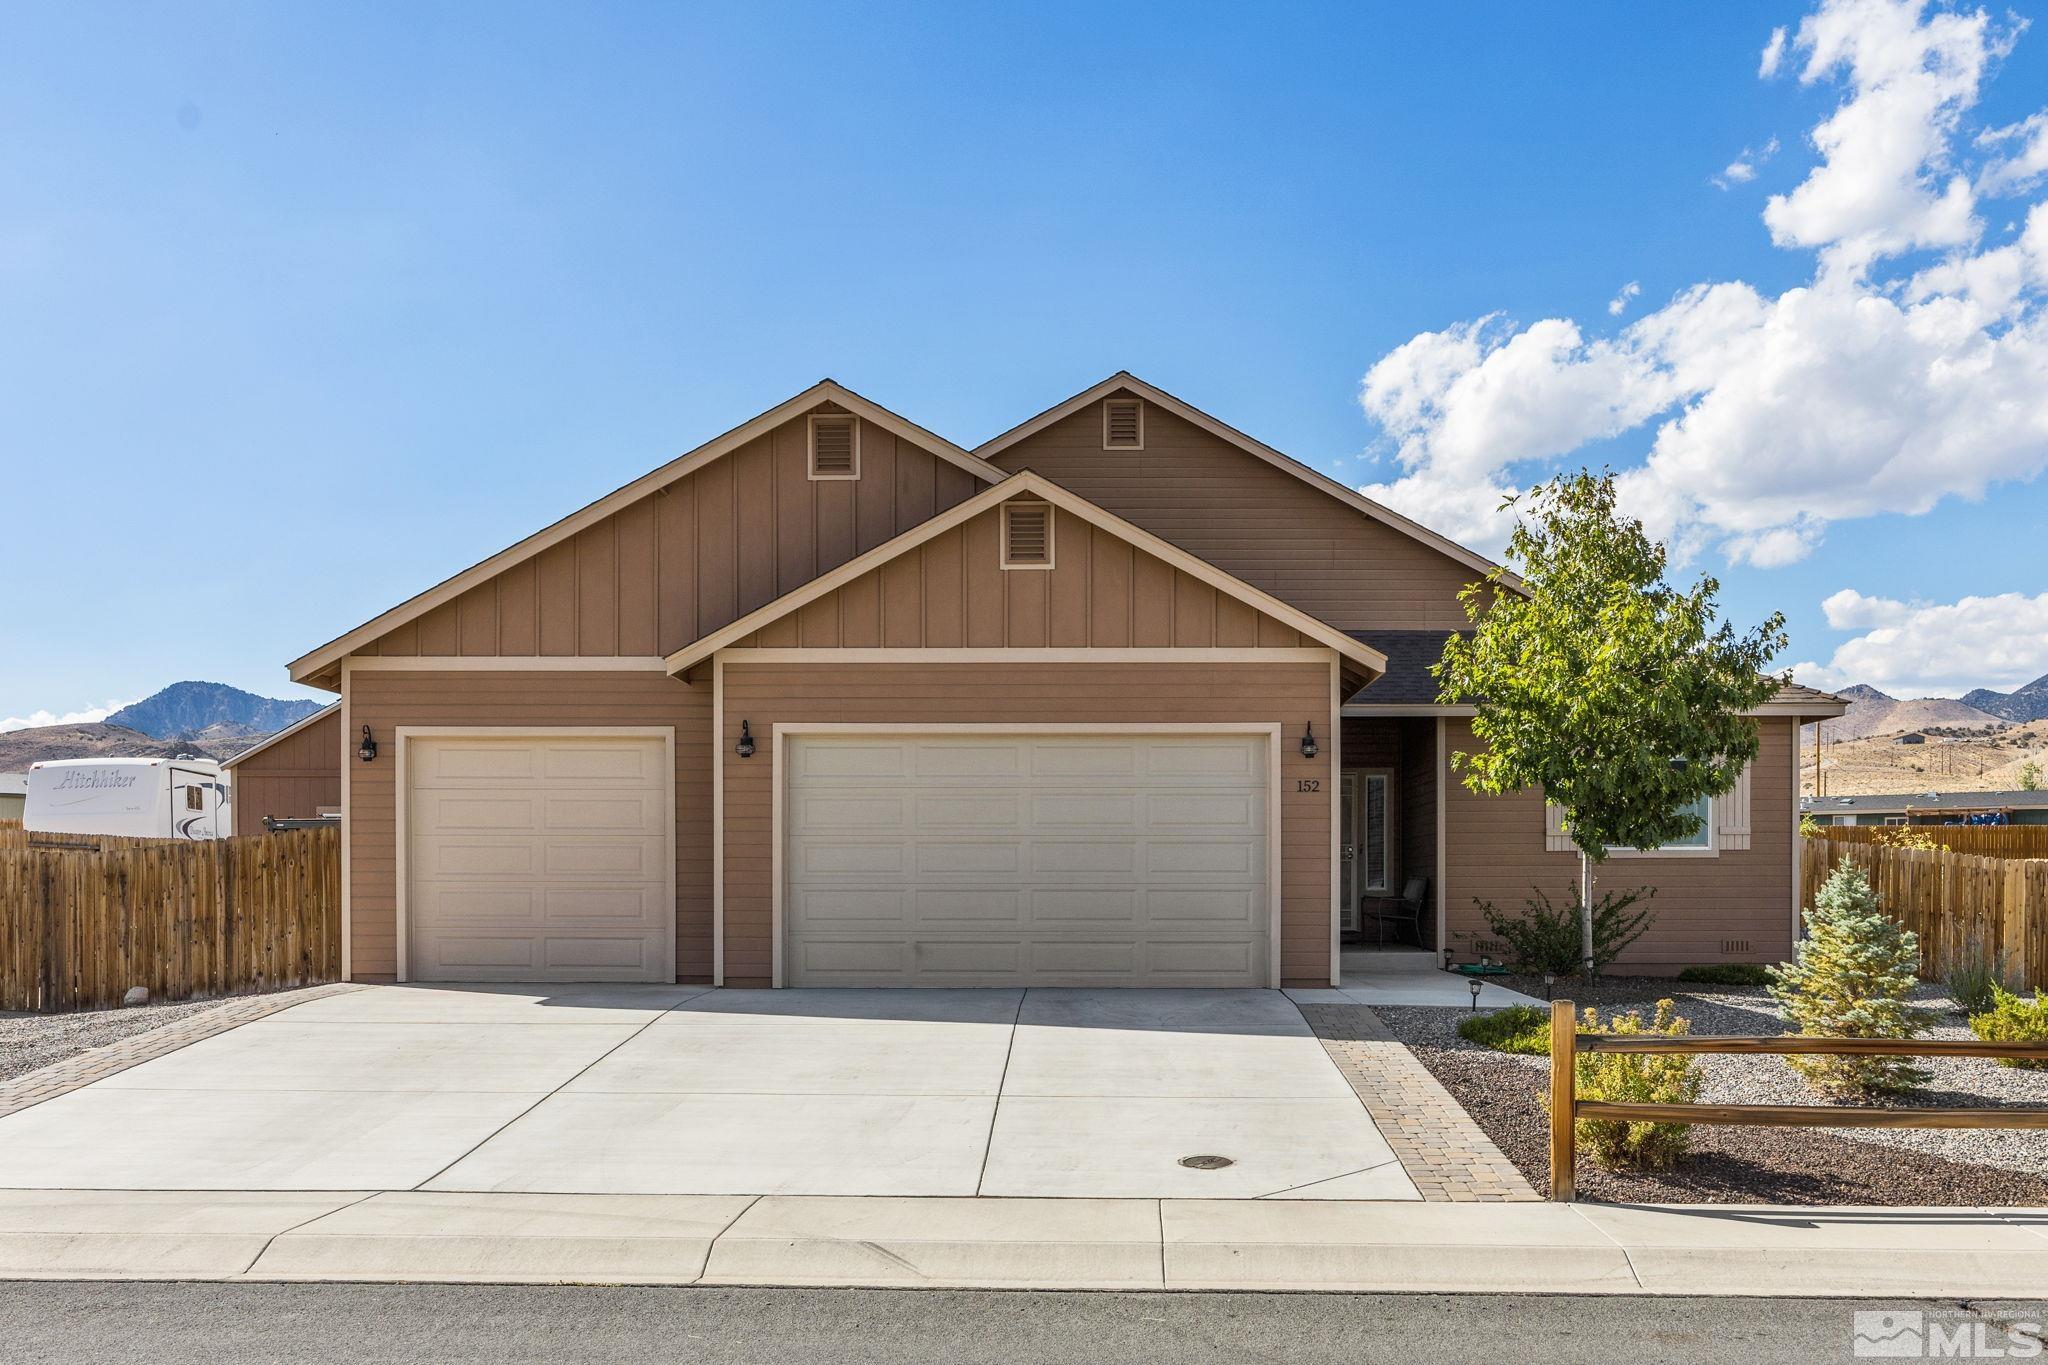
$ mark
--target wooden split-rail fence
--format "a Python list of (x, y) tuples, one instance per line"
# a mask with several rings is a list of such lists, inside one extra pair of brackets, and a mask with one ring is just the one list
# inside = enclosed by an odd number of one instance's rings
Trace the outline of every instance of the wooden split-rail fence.
[(177, 999), (337, 980), (340, 969), (340, 862), (338, 829), (310, 829), (201, 842), (24, 833), (19, 824), (0, 824), (0, 1010), (65, 1011), (118, 1005), (132, 987), (143, 986), (153, 999)]

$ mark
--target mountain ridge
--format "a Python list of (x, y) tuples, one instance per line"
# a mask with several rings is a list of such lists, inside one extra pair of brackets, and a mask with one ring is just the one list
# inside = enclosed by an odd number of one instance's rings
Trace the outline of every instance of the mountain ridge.
[(273, 699), (259, 696), (225, 684), (188, 680), (169, 685), (149, 697), (109, 714), (105, 723), (126, 728), (157, 740), (174, 740), (231, 727), (237, 731), (258, 736), (276, 732), (321, 709), (321, 703), (308, 699)]

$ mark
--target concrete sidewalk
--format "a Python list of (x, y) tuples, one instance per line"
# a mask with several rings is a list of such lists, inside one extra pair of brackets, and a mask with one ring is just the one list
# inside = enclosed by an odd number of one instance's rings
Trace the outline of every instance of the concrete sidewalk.
[(436, 1193), (120, 1192), (0, 1190), (0, 1278), (629, 1283), (904, 1287), (1580, 1293), (1799, 1296), (2035, 1296), (2048, 1284), (2048, 1211), (1361, 1202)]

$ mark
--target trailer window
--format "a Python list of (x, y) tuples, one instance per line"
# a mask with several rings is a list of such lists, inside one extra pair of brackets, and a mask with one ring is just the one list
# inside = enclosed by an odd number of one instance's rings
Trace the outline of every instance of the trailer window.
[(204, 807), (203, 789), (197, 785), (190, 785), (185, 788), (185, 808), (189, 811), (203, 811)]

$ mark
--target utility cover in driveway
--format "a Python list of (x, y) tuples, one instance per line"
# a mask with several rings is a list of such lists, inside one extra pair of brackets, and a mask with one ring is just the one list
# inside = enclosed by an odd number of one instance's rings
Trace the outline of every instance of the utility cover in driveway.
[(834, 735), (790, 736), (786, 761), (785, 976), (795, 986), (1252, 986), (1265, 984), (1271, 927), (1268, 740), (1242, 734), (1084, 735)]

